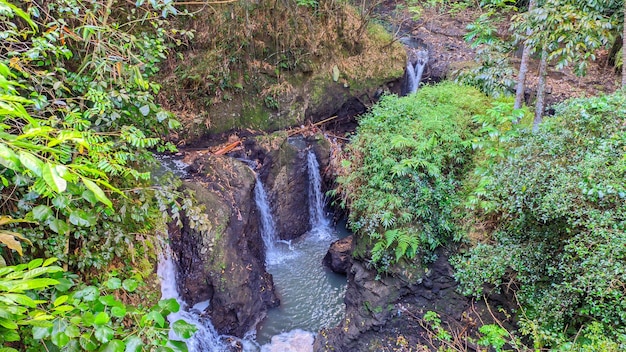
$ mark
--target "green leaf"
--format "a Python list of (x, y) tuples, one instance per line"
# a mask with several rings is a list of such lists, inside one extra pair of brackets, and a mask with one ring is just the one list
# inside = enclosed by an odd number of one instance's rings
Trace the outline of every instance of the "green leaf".
[(48, 227), (56, 233), (62, 235), (68, 233), (70, 228), (66, 221), (59, 219), (52, 219), (47, 223)]
[(119, 289), (122, 285), (121, 281), (120, 279), (116, 277), (112, 277), (105, 282), (105, 286), (109, 289), (114, 290)]
[(96, 225), (97, 220), (95, 214), (91, 213), (78, 209), (71, 211), (69, 220), (73, 224), (77, 226), (88, 227)]
[[(21, 339), (20, 335), (15, 331), (10, 330), (8, 331), (4, 331), (3, 334), (3, 338), (5, 342), (13, 342), (20, 341)], [(4, 347), (0, 347), (0, 352), (11, 351), (15, 351), (15, 350), (8, 348)]]
[(160, 307), (163, 314), (166, 314), (178, 312), (180, 308), (180, 305), (176, 299), (172, 298), (168, 299), (162, 300), (158, 302), (158, 307)]
[(55, 289), (59, 291), (60, 292), (67, 292), (70, 288), (74, 286), (74, 283), (70, 280), (66, 278), (59, 278), (58, 281), (59, 282), (56, 286), (55, 284)]
[(184, 352), (188, 352), (188, 347), (185, 342), (181, 341), (172, 341), (174, 340), (167, 342), (173, 347), (174, 351)]
[(111, 313), (114, 317), (119, 318), (124, 318), (127, 312), (126, 308), (122, 306), (113, 306), (115, 307), (111, 308)]
[(19, 159), (23, 166), (30, 170), (37, 176), (42, 177), (42, 171), (44, 164), (39, 158), (32, 154), (24, 151), (19, 151), (18, 156), (19, 154)]
[(112, 339), (114, 335), (114, 331), (110, 328), (106, 326), (97, 326), (95, 330), (94, 335), (97, 340), (102, 343), (106, 343), (110, 341)]
[(94, 324), (97, 325), (103, 325), (107, 324), (110, 320), (110, 319), (109, 315), (105, 312), (101, 312), (97, 314), (94, 319)]
[(30, 297), (23, 294), (18, 294), (4, 293), (2, 296), (3, 300), (7, 300), (12, 301), (18, 304), (23, 306), (32, 308), (36, 307), (37, 303), (37, 302)]
[(57, 333), (53, 333), (51, 337), (51, 340), (56, 346), (61, 347), (65, 346), (70, 340), (70, 338), (63, 332), (65, 331), (58, 331)]
[(1, 326), (7, 329), (13, 330), (17, 330), (18, 328), (17, 322), (3, 318), (0, 318), (0, 326)]
[(20, 162), (18, 157), (13, 150), (9, 148), (6, 144), (0, 142), (0, 164), (12, 170), (20, 171)]
[(124, 289), (125, 290), (129, 292), (134, 292), (137, 288), (138, 287), (138, 283), (136, 280), (132, 279), (127, 279), (123, 281), (122, 286)]
[(80, 336), (80, 330), (77, 326), (73, 325), (68, 325), (65, 331), (65, 333), (68, 337), (73, 338)]
[(117, 306), (121, 306), (124, 305), (113, 296), (111, 295), (107, 295), (105, 296), (101, 296), (99, 299), (100, 302), (107, 306), (113, 307)]
[(51, 209), (51, 208), (45, 205), (42, 204), (35, 207), (31, 210), (32, 215), (34, 220), (36, 220), (40, 222), (43, 222), (54, 216), (54, 214)]
[(56, 307), (64, 303), (68, 300), (69, 296), (67, 295), (62, 295), (54, 300), (53, 305), (55, 307)]
[(89, 311), (88, 311), (83, 314), (82, 319), (81, 319), (83, 324), (87, 326), (91, 326), (94, 325), (94, 321), (95, 317), (93, 313)]
[(51, 326), (45, 327), (34, 326), (32, 329), (33, 339), (38, 340), (44, 339), (49, 337), (52, 331), (52, 327)]
[(176, 321), (172, 324), (172, 328), (177, 335), (182, 338), (187, 339), (191, 337), (197, 331), (197, 327), (196, 326), (185, 321), (181, 319)]
[(79, 299), (89, 302), (96, 300), (99, 296), (99, 292), (97, 288), (93, 286), (88, 286), (74, 293), (74, 298)]
[(165, 324), (165, 320), (162, 314), (156, 311), (150, 311), (146, 316), (146, 318), (150, 321), (154, 321), (159, 327), (163, 328)]
[(56, 258), (52, 257), (47, 259), (43, 262), (42, 267), (46, 267), (49, 266), (59, 260)]
[(93, 192), (87, 189), (83, 191), (81, 195), (83, 199), (87, 200), (91, 205), (92, 206), (94, 206), (98, 201), (95, 196)]
[(125, 343), (120, 340), (115, 339), (109, 342), (101, 348), (100, 347), (99, 351), (108, 352), (124, 352), (125, 350)]
[(135, 336), (129, 336), (129, 337), (125, 339), (126, 346), (125, 351), (126, 352), (138, 352), (142, 351), (143, 343), (143, 342), (139, 337)]
[(84, 350), (89, 351), (93, 351), (97, 349), (98, 345), (96, 341), (95, 342), (93, 337), (87, 334), (82, 334), (79, 340), (80, 345)]
[(27, 266), (28, 270), (32, 270), (32, 269), (40, 267), (43, 262), (43, 259), (41, 258), (37, 258), (30, 261)]
[(93, 192), (96, 198), (97, 199), (109, 207), (112, 208), (112, 203), (106, 196), (103, 190), (95, 183), (87, 178), (81, 177), (81, 179), (85, 185), (89, 190)]
[(60, 165), (55, 165), (47, 163), (42, 167), (42, 177), (44, 180), (55, 192), (60, 193), (65, 191), (67, 187), (67, 181), (60, 176), (59, 172), (59, 168), (56, 167)]
[(6, 6), (10, 8), (14, 13), (28, 23), (32, 30), (36, 30), (37, 27), (28, 14), (18, 7), (6, 1), (1, 2)]
[(58, 209), (62, 210), (66, 208), (67, 208), (70, 203), (70, 200), (65, 195), (61, 194), (59, 194), (52, 199), (52, 204)]
[(34, 279), (20, 280), (15, 281), (5, 282), (3, 284), (5, 292), (24, 292), (22, 291), (44, 288), (58, 284), (57, 280), (46, 278), (38, 278)]

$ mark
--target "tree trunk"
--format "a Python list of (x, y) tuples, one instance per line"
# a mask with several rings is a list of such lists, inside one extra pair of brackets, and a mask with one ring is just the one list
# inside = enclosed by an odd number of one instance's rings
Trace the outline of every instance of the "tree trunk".
[(622, 38), (623, 42), (622, 49), (622, 89), (626, 88), (626, 1), (624, 1), (624, 18), (623, 29)]
[[(523, 44), (523, 48), (522, 55), (518, 77), (518, 80), (516, 88), (516, 93), (514, 107), (516, 109), (520, 109), (524, 100), (525, 85), (526, 75), (528, 71), (528, 67), (530, 55), (530, 48), (527, 44)], [(535, 0), (530, 0), (529, 3), (528, 12), (531, 12), (534, 8), (535, 4)], [(527, 29), (526, 34), (526, 38), (531, 34), (531, 30)]]
[(540, 65), (539, 68), (539, 73), (537, 89), (537, 96), (535, 112), (535, 117), (533, 123), (533, 132), (537, 132), (542, 119), (544, 108), (545, 94), (547, 71), (547, 62), (548, 54), (545, 44), (542, 50)]

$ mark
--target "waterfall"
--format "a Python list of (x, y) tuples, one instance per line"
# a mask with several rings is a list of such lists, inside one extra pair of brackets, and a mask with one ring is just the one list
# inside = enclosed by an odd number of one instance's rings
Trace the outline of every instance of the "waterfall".
[(310, 223), (313, 229), (320, 228), (325, 228), (329, 226), (329, 222), (325, 215), (324, 209), (325, 203), (325, 198), (321, 190), (321, 185), (322, 181), (317, 160), (315, 155), (312, 150), (309, 150), (307, 156), (309, 184), (309, 190), (308, 195), (309, 207)]
[(419, 50), (417, 53), (417, 57), (414, 62), (410, 58), (407, 64), (406, 70), (407, 74), (407, 95), (414, 93), (418, 90), (419, 86), (423, 73), (425, 67), (428, 61), (428, 52), (424, 50)]
[[(177, 289), (176, 272), (176, 268), (171, 256), (171, 252), (168, 247), (165, 252), (161, 257), (158, 265), (157, 274), (161, 282), (162, 299), (168, 299), (173, 298), (177, 300), (180, 305), (180, 309), (177, 313), (172, 313), (168, 316), (168, 320), (171, 324), (181, 319), (196, 326), (198, 330), (192, 337), (185, 341), (188, 347), (189, 352), (215, 352), (227, 350), (227, 347), (221, 342), (218, 334), (215, 330), (208, 318), (205, 318), (200, 315), (208, 306), (208, 302), (203, 302), (198, 304), (190, 309), (187, 309), (186, 305), (180, 297)], [(171, 340), (183, 340), (174, 333), (173, 329), (170, 329), (169, 336)]]
[(261, 181), (257, 175), (254, 194), (255, 196), (255, 202), (259, 211), (261, 223), (261, 234), (266, 250), (266, 263), (270, 264), (276, 261), (278, 257), (275, 245), (277, 241), (277, 238), (275, 226), (270, 207), (265, 190)]

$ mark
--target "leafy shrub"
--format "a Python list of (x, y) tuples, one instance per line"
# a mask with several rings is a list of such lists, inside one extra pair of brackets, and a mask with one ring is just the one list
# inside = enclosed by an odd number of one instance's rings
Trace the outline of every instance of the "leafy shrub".
[[(77, 269), (106, 267), (115, 257), (133, 259), (147, 248), (143, 248), (164, 218), (154, 191), (150, 187), (151, 149), (170, 150), (174, 147), (159, 138), (179, 123), (155, 104), (155, 95), (161, 86), (148, 80), (158, 69), (157, 63), (165, 57), (166, 42), (174, 32), (163, 16), (176, 12), (169, 2), (151, 1), (149, 5), (139, 1), (136, 8), (115, 2), (66, 0), (51, 2), (24, 2), (18, 7), (5, 0), (0, 0), (0, 35), (3, 39), (0, 45), (0, 191), (3, 195), (2, 212), (16, 219), (28, 219), (30, 223), (12, 224), (8, 229), (34, 243), (26, 252), (33, 257), (56, 257), (65, 264)], [(16, 236), (8, 236), (12, 249), (21, 249)], [(10, 262), (17, 262), (8, 249), (1, 253)], [(134, 28), (134, 32), (124, 30)]]
[[(373, 264), (393, 263), (404, 257), (413, 257), (417, 250), (428, 253), (455, 236), (456, 227), (453, 218), (455, 208), (459, 203), (457, 192), (462, 178), (472, 160), (472, 142), (475, 132), (472, 116), (483, 112), (488, 99), (475, 89), (450, 83), (444, 83), (436, 86), (420, 89), (417, 94), (405, 97), (386, 96), (366, 115), (360, 119), (356, 137), (347, 149), (343, 163), (344, 171), (338, 182), (346, 204), (350, 211), (350, 224), (353, 230), (365, 236), (373, 242)], [(385, 269), (383, 264), (378, 269)]]
[[(21, 347), (31, 351), (45, 351), (61, 349), (69, 351), (92, 351), (96, 349), (110, 351), (139, 351), (152, 349), (157, 347), (164, 351), (187, 351), (183, 342), (168, 341), (169, 323), (166, 318), (168, 314), (179, 310), (179, 305), (175, 299), (164, 300), (149, 309), (126, 305), (117, 298), (121, 295), (132, 295), (137, 287), (137, 281), (133, 279), (121, 280), (113, 276), (101, 286), (90, 286), (74, 287), (73, 281), (60, 267), (52, 265), (57, 259), (37, 259), (25, 264), (0, 268), (0, 341), (5, 347), (1, 350), (9, 352), (18, 350), (12, 347)], [(195, 331), (195, 327), (182, 320), (173, 323), (171, 327), (182, 337), (189, 338)], [(130, 324), (135, 325), (138, 329), (127, 329)]]
[(546, 121), (536, 135), (525, 129), (511, 139), (507, 157), (492, 165), (491, 180), (477, 197), (490, 205), (483, 216), (496, 224), (493, 236), (495, 243), (478, 245), (465, 257), (456, 258), (457, 277), (463, 285), (467, 294), (481, 294), (484, 282), (499, 286), (505, 283), (519, 288), (517, 294), (525, 314), (520, 324), (526, 334), (531, 334), (538, 346), (560, 345), (593, 326), (610, 340), (619, 341), (623, 337), (626, 324), (626, 293), (624, 286), (626, 275), (626, 135), (625, 128), (626, 98), (620, 93), (608, 96), (568, 101), (557, 107), (556, 117)]

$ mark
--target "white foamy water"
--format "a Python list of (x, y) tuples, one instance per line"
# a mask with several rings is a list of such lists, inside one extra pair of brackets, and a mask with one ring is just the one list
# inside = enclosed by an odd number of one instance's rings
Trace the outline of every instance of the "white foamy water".
[(322, 265), (322, 260), (332, 242), (340, 237), (330, 225), (324, 211), (325, 199), (321, 190), (321, 177), (318, 163), (313, 152), (309, 150), (307, 157), (309, 180), (309, 212), (312, 229), (301, 237), (290, 242), (291, 252), (297, 254), (268, 264), (267, 269), (273, 276), (276, 291), (281, 301), (280, 307), (269, 310), (266, 319), (260, 324), (255, 338), (262, 346), (261, 351), (289, 351), (298, 352), (311, 351), (315, 332), (322, 328), (335, 326), (340, 322), (344, 315), (343, 300), (345, 293), (346, 277), (332, 272)]
[(271, 338), (271, 343), (263, 346), (262, 345), (261, 352), (313, 352), (313, 345), (315, 337), (313, 333), (299, 329), (296, 329), (289, 332), (276, 335)]
[(176, 299), (180, 306), (180, 310), (176, 313), (172, 313), (167, 317), (170, 324), (181, 319), (196, 326), (198, 330), (192, 337), (186, 340), (176, 335), (172, 328), (170, 329), (169, 336), (171, 340), (185, 341), (188, 347), (189, 352), (222, 352), (227, 350), (227, 347), (220, 341), (220, 337), (215, 330), (209, 319), (201, 316), (201, 312), (208, 307), (209, 302), (203, 302), (196, 304), (193, 308), (188, 310), (184, 301), (181, 299), (177, 289), (176, 272), (176, 267), (171, 257), (171, 251), (167, 247), (164, 254), (161, 258), (157, 270), (157, 274), (161, 282), (162, 299), (168, 299), (172, 298)]
[(322, 181), (318, 162), (315, 155), (312, 150), (309, 150), (307, 154), (307, 166), (309, 182), (309, 194), (308, 192), (309, 208), (310, 222), (312, 229), (325, 228), (329, 226), (329, 221), (326, 216), (324, 208), (325, 206), (325, 198), (321, 190)]

